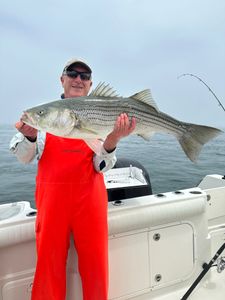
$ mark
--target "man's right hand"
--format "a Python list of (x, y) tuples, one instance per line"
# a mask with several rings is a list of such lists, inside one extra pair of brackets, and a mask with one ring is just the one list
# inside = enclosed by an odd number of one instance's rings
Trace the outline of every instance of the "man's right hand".
[(21, 121), (19, 121), (15, 124), (15, 128), (31, 141), (36, 141), (37, 135), (37, 129), (33, 128), (26, 124)]

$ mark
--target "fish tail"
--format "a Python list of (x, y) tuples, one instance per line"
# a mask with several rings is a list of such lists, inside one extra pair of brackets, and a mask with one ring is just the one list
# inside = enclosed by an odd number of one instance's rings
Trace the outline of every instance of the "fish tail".
[(223, 131), (220, 130), (216, 128), (201, 125), (189, 124), (189, 126), (187, 130), (183, 135), (178, 138), (180, 144), (182, 148), (188, 157), (191, 161), (196, 162), (202, 148), (204, 144), (208, 142), (208, 141), (222, 133)]

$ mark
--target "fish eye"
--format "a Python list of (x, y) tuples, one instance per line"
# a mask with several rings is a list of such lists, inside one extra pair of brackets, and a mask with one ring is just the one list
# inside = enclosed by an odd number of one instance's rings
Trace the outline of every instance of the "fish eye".
[(38, 116), (39, 114), (40, 116), (44, 114), (44, 110), (39, 110), (38, 112)]

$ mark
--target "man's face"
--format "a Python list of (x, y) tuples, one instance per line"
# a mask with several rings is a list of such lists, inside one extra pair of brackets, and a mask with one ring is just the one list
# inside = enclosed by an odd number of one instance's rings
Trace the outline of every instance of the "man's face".
[[(92, 85), (92, 81), (90, 80), (82, 80), (80, 76), (80, 75), (75, 78), (70, 77), (67, 75), (62, 75), (61, 78), (62, 85), (64, 89), (64, 94), (65, 98), (71, 98), (76, 97), (87, 96)], [(80, 72), (88, 72), (84, 67), (80, 66), (75, 66), (71, 69)]]

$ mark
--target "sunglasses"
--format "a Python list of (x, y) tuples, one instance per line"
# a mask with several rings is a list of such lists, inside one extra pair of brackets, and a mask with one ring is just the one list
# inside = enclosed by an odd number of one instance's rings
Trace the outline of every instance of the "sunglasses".
[(91, 73), (87, 72), (81, 72), (74, 70), (68, 71), (70, 70), (67, 70), (63, 72), (63, 74), (69, 76), (67, 77), (76, 78), (79, 76), (80, 76), (81, 80), (90, 80), (91, 78)]

